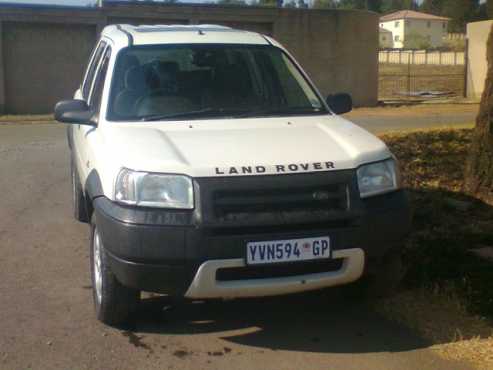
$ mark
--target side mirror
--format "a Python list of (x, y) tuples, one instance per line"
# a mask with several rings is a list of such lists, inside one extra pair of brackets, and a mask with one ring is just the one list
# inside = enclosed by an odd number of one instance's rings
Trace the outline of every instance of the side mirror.
[(92, 111), (84, 100), (65, 100), (57, 103), (55, 107), (54, 114), (55, 120), (63, 123), (76, 124), (88, 125), (93, 126), (97, 126), (97, 119), (94, 111)]
[(329, 95), (326, 100), (329, 107), (335, 114), (341, 114), (349, 112), (352, 110), (352, 99), (350, 94), (344, 93), (339, 93), (337, 94)]

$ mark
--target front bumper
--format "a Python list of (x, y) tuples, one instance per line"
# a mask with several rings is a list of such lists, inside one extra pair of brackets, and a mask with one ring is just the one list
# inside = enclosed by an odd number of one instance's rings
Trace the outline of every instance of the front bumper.
[[(357, 216), (351, 222), (319, 224), (295, 225), (291, 227), (220, 229), (211, 227), (200, 220), (194, 212), (131, 208), (118, 205), (104, 197), (96, 198), (94, 204), (96, 220), (113, 273), (122, 284), (141, 290), (192, 298), (225, 298), (263, 296), (293, 293), (348, 283), (354, 281), (373, 268), (377, 270), (379, 262), (390, 249), (402, 247), (410, 230), (411, 218), (407, 196), (403, 190), (359, 201)], [(334, 259), (343, 261), (337, 270), (306, 272), (295, 275), (233, 280), (224, 281), (217, 278), (217, 272), (223, 269), (245, 267), (246, 242), (258, 240), (279, 240), (321, 236), (330, 235)], [(310, 262), (302, 262), (309, 267)]]
[(215, 298), (238, 298), (270, 296), (296, 293), (350, 283), (358, 279), (363, 273), (365, 262), (365, 257), (363, 249), (350, 249), (338, 250), (333, 253), (333, 259), (343, 259), (342, 265), (338, 270), (294, 276), (257, 279), (248, 279), (225, 281), (217, 280), (217, 272), (222, 269), (244, 268), (245, 264), (244, 259), (234, 259), (206, 261), (201, 265), (185, 295), (188, 298), (198, 299)]

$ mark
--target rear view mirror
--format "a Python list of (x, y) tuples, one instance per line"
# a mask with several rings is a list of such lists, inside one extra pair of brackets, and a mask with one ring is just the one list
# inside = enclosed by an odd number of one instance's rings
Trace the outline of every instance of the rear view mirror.
[(341, 114), (349, 112), (352, 110), (352, 99), (350, 95), (346, 93), (339, 93), (337, 94), (329, 95), (326, 100), (329, 107), (335, 114)]
[(94, 111), (92, 111), (84, 100), (64, 100), (66, 101), (61, 101), (56, 104), (55, 109), (54, 115), (56, 120), (63, 123), (76, 124), (95, 126), (97, 125), (97, 120), (96, 120)]

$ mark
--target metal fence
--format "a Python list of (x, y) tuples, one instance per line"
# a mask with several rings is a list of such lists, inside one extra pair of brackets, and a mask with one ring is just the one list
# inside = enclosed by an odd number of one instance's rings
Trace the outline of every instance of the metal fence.
[(393, 72), (389, 73), (385, 71), (379, 74), (379, 100), (422, 100), (451, 97), (461, 97), (466, 95), (465, 70), (459, 67), (452, 68), (448, 71), (442, 67), (440, 71), (433, 70), (438, 67), (423, 68), (415, 68), (410, 64), (407, 66), (403, 66), (402, 71)]
[(446, 52), (438, 51), (416, 50), (383, 50), (379, 52), (379, 62), (382, 63), (406, 64), (429, 65), (465, 65), (465, 52)]

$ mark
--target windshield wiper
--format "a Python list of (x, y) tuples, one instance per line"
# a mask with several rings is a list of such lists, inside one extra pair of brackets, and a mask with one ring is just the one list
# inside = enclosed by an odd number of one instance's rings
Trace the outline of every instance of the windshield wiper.
[(243, 114), (238, 117), (249, 117), (262, 116), (281, 115), (308, 114), (317, 113), (321, 113), (326, 112), (322, 108), (308, 107), (289, 107), (283, 108), (267, 109), (253, 110)]
[(145, 116), (140, 118), (141, 121), (151, 121), (166, 120), (178, 118), (188, 118), (199, 117), (203, 115), (208, 116), (215, 116), (232, 115), (243, 114), (247, 112), (246, 110), (231, 109), (221, 108), (206, 108), (199, 110), (193, 111), (183, 112), (172, 114), (167, 114), (153, 115)]

